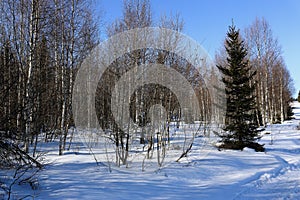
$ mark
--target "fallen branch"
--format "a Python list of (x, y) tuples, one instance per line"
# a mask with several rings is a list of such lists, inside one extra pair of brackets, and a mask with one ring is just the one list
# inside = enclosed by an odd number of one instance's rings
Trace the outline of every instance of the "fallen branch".
[(181, 155), (176, 161), (177, 162), (179, 162), (183, 157), (187, 157), (188, 153), (190, 152), (193, 145), (193, 141), (189, 146)]

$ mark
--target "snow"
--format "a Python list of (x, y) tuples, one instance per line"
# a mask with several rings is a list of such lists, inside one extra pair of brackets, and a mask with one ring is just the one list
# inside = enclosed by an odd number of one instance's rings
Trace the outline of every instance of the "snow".
[(300, 103), (293, 102), (295, 118), (282, 124), (269, 125), (264, 132), (269, 134), (265, 134), (259, 142), (265, 144), (266, 153), (256, 152), (247, 148), (242, 151), (226, 150), (220, 151), (213, 146), (217, 139), (211, 139), (209, 144), (201, 148), (194, 148), (187, 158), (177, 162), (170, 162), (161, 168), (153, 171), (132, 170), (125, 168), (114, 168), (110, 171), (105, 163), (96, 164), (94, 158), (79, 140), (75, 140), (76, 145), (62, 156), (58, 156), (57, 144), (45, 144), (39, 148), (49, 151), (46, 157), (48, 164), (39, 176), (39, 189), (32, 192), (36, 199), (300, 199), (300, 130), (296, 130), (300, 120)]

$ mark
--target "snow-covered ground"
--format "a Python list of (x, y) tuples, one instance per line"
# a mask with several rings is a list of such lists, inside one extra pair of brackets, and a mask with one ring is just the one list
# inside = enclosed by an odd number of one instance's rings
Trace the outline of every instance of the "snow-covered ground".
[(248, 149), (241, 151), (226, 150), (220, 151), (212, 145), (208, 145), (201, 149), (194, 149), (187, 158), (178, 163), (172, 161), (159, 170), (150, 172), (132, 171), (123, 168), (119, 170), (115, 168), (110, 172), (107, 166), (101, 164), (97, 165), (93, 157), (88, 150), (79, 145), (62, 156), (57, 156), (57, 149), (52, 149), (49, 145), (42, 148), (50, 152), (45, 156), (49, 163), (40, 174), (39, 189), (34, 191), (35, 199), (300, 199), (300, 130), (296, 130), (300, 120), (300, 103), (294, 102), (295, 119), (279, 124), (268, 126), (264, 132), (269, 134), (265, 134), (259, 142), (265, 144), (266, 150), (265, 154)]

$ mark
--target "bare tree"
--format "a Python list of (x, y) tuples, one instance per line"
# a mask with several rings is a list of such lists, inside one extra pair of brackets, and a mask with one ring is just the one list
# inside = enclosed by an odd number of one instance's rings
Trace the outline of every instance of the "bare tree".
[[(258, 110), (257, 114), (261, 113), (261, 117), (260, 124), (265, 125), (268, 123), (273, 123), (277, 121), (282, 122), (285, 118), (285, 112), (284, 106), (289, 104), (290, 97), (283, 96), (283, 93), (290, 93), (292, 88), (288, 82), (285, 87), (282, 83), (284, 79), (284, 73), (277, 73), (281, 71), (285, 71), (285, 66), (284, 62), (282, 58), (282, 53), (281, 48), (276, 38), (274, 38), (272, 31), (269, 24), (264, 18), (260, 19), (257, 18), (250, 27), (245, 29), (245, 35), (246, 41), (249, 51), (249, 57), (251, 65), (253, 65), (257, 71), (257, 76), (256, 80), (257, 84), (256, 90)], [(287, 81), (292, 81), (289, 77)], [(278, 83), (280, 87), (276, 87)], [(279, 91), (278, 88), (282, 88)]]
[(51, 1), (41, 0), (21, 0), (17, 1), (3, 0), (0, 5), (2, 13), (1, 14), (1, 51), (4, 55), (0, 58), (6, 69), (3, 72), (3, 80), (6, 99), (3, 108), (7, 119), (5, 125), (11, 124), (7, 131), (15, 137), (17, 143), (22, 145), (27, 153), (31, 144), (37, 144), (38, 135), (42, 132), (50, 132), (51, 138), (57, 135), (59, 129), (60, 146), (59, 150), (61, 155), (65, 147), (68, 126), (72, 123), (71, 104), (73, 82), (77, 69), (81, 62), (88, 53), (98, 42), (98, 32), (97, 25), (92, 16), (91, 4), (84, 0), (76, 0), (69, 2), (65, 2), (58, 0)]

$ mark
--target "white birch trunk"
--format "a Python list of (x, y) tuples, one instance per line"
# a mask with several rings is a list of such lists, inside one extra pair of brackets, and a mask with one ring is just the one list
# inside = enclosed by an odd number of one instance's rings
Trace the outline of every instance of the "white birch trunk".
[[(59, 150), (59, 155), (62, 155), (64, 150), (64, 136), (66, 133), (65, 125), (66, 107), (66, 97), (65, 78), (65, 48), (64, 29), (64, 23), (62, 20), (61, 25), (62, 34), (61, 37), (61, 60), (62, 62), (60, 68), (61, 66), (61, 96), (62, 100), (61, 111), (60, 133)], [(61, 9), (61, 18), (63, 21), (64, 17), (64, 11), (65, 10)]]
[(31, 96), (32, 90), (31, 82), (33, 69), (34, 53), (35, 45), (37, 37), (38, 10), (37, 9), (38, 4), (35, 0), (31, 0), (31, 10), (29, 26), (29, 34), (30, 38), (29, 45), (29, 59), (27, 77), (26, 85), (25, 100), (24, 119), (25, 117), (25, 132), (24, 137), (25, 139), (24, 144), (24, 148), (26, 152), (28, 152), (29, 144), (29, 136), (31, 133), (31, 128), (32, 116), (33, 108), (32, 104), (33, 104), (32, 100), (33, 100)]

